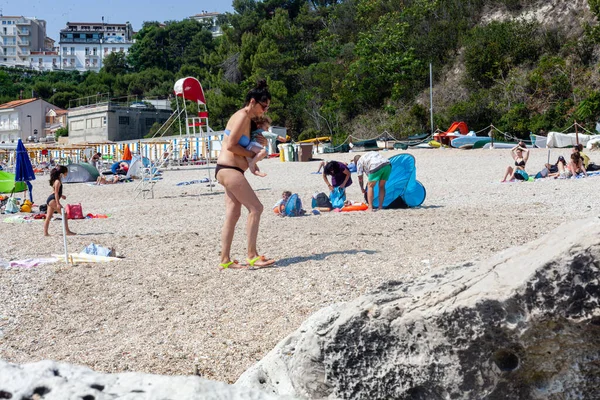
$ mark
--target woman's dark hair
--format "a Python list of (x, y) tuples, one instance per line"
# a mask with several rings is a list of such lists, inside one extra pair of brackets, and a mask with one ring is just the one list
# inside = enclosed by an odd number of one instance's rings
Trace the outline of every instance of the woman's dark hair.
[(325, 165), (324, 169), (324, 173), (327, 175), (334, 175), (340, 173), (340, 167), (337, 161), (330, 161)]
[(56, 167), (51, 170), (49, 183), (50, 181), (50, 186), (53, 186), (55, 181), (59, 179), (60, 179), (60, 175), (68, 172), (68, 170), (66, 166), (61, 166)]
[(559, 164), (557, 163), (561, 162), (565, 165), (566, 165), (566, 161), (563, 156), (559, 156), (556, 164)]
[(245, 106), (249, 104), (253, 98), (256, 102), (265, 102), (271, 100), (271, 95), (268, 89), (267, 83), (265, 79), (260, 79), (257, 83), (256, 87), (252, 89), (247, 93), (245, 101)]

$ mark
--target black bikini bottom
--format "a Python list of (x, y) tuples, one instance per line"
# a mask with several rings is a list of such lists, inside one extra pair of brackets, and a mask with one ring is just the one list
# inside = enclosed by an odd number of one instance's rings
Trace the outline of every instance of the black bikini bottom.
[(245, 171), (240, 168), (235, 166), (231, 166), (219, 164), (216, 165), (215, 173), (215, 177), (217, 177), (218, 173), (221, 169), (232, 169), (238, 171), (243, 174), (244, 174)]

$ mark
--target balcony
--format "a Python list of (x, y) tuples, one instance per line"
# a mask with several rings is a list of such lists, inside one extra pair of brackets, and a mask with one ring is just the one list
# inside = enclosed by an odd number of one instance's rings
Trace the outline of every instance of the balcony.
[(22, 36), (28, 36), (30, 33), (29, 29), (17, 29), (17, 35)]
[(91, 53), (90, 54), (86, 54), (85, 57), (88, 58), (98, 58), (100, 57), (99, 54), (95, 54)]
[(76, 69), (76, 65), (72, 64), (67, 64), (69, 65), (63, 65), (63, 70), (74, 70)]
[(31, 20), (24, 19), (20, 19), (17, 21), (17, 25), (31, 25)]
[(25, 40), (21, 39), (22, 40), (18, 40), (18, 44), (21, 46), (29, 46), (31, 44), (29, 40)]
[(16, 47), (16, 42), (4, 42), (3, 45), (5, 47)]

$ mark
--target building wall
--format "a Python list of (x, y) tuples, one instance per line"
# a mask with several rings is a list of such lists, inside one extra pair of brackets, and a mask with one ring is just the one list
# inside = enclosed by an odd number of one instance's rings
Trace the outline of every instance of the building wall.
[(10, 66), (31, 67), (29, 57), (32, 51), (40, 51), (44, 50), (44, 43), (46, 36), (46, 21), (18, 16), (2, 16), (0, 19), (0, 64)]
[[(41, 99), (10, 109), (0, 109), (0, 141), (9, 142), (20, 138), (25, 142), (29, 136), (35, 136), (38, 140), (45, 137), (45, 117), (47, 112), (51, 109), (59, 109), (59, 108)], [(37, 130), (37, 135), (34, 134)], [(29, 114), (31, 118), (27, 117)]]
[(172, 113), (170, 110), (149, 110), (105, 105), (89, 108), (73, 109), (69, 110), (68, 116), (69, 132), (69, 143), (116, 141), (134, 140), (143, 138), (149, 131), (154, 122), (163, 122), (167, 120)]
[(100, 23), (90, 23), (86, 24), (76, 23), (68, 23), (66, 28), (61, 31), (59, 44), (60, 64), (60, 68), (65, 70), (94, 71), (99, 71), (102, 67), (104, 58), (110, 54), (116, 52), (122, 52), (127, 54), (134, 41), (132, 38), (133, 33), (130, 23), (113, 25)]

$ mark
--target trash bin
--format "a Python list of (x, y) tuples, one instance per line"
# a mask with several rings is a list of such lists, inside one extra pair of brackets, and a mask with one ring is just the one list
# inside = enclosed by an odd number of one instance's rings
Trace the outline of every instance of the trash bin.
[(286, 161), (290, 161), (291, 162), (296, 161), (296, 153), (295, 149), (296, 145), (289, 144), (287, 147)]
[(279, 144), (280, 152), (280, 159), (281, 159), (286, 162), (294, 161), (294, 150), (292, 145), (290, 144), (281, 144), (280, 146)]
[(279, 158), (281, 162), (284, 162), (285, 160), (285, 156), (284, 158), (285, 152), (283, 146), (284, 146), (283, 144), (279, 144), (277, 147), (279, 151)]
[(302, 162), (306, 162), (312, 160), (313, 144), (311, 143), (301, 143), (303, 144), (299, 144), (298, 157), (298, 161)]

